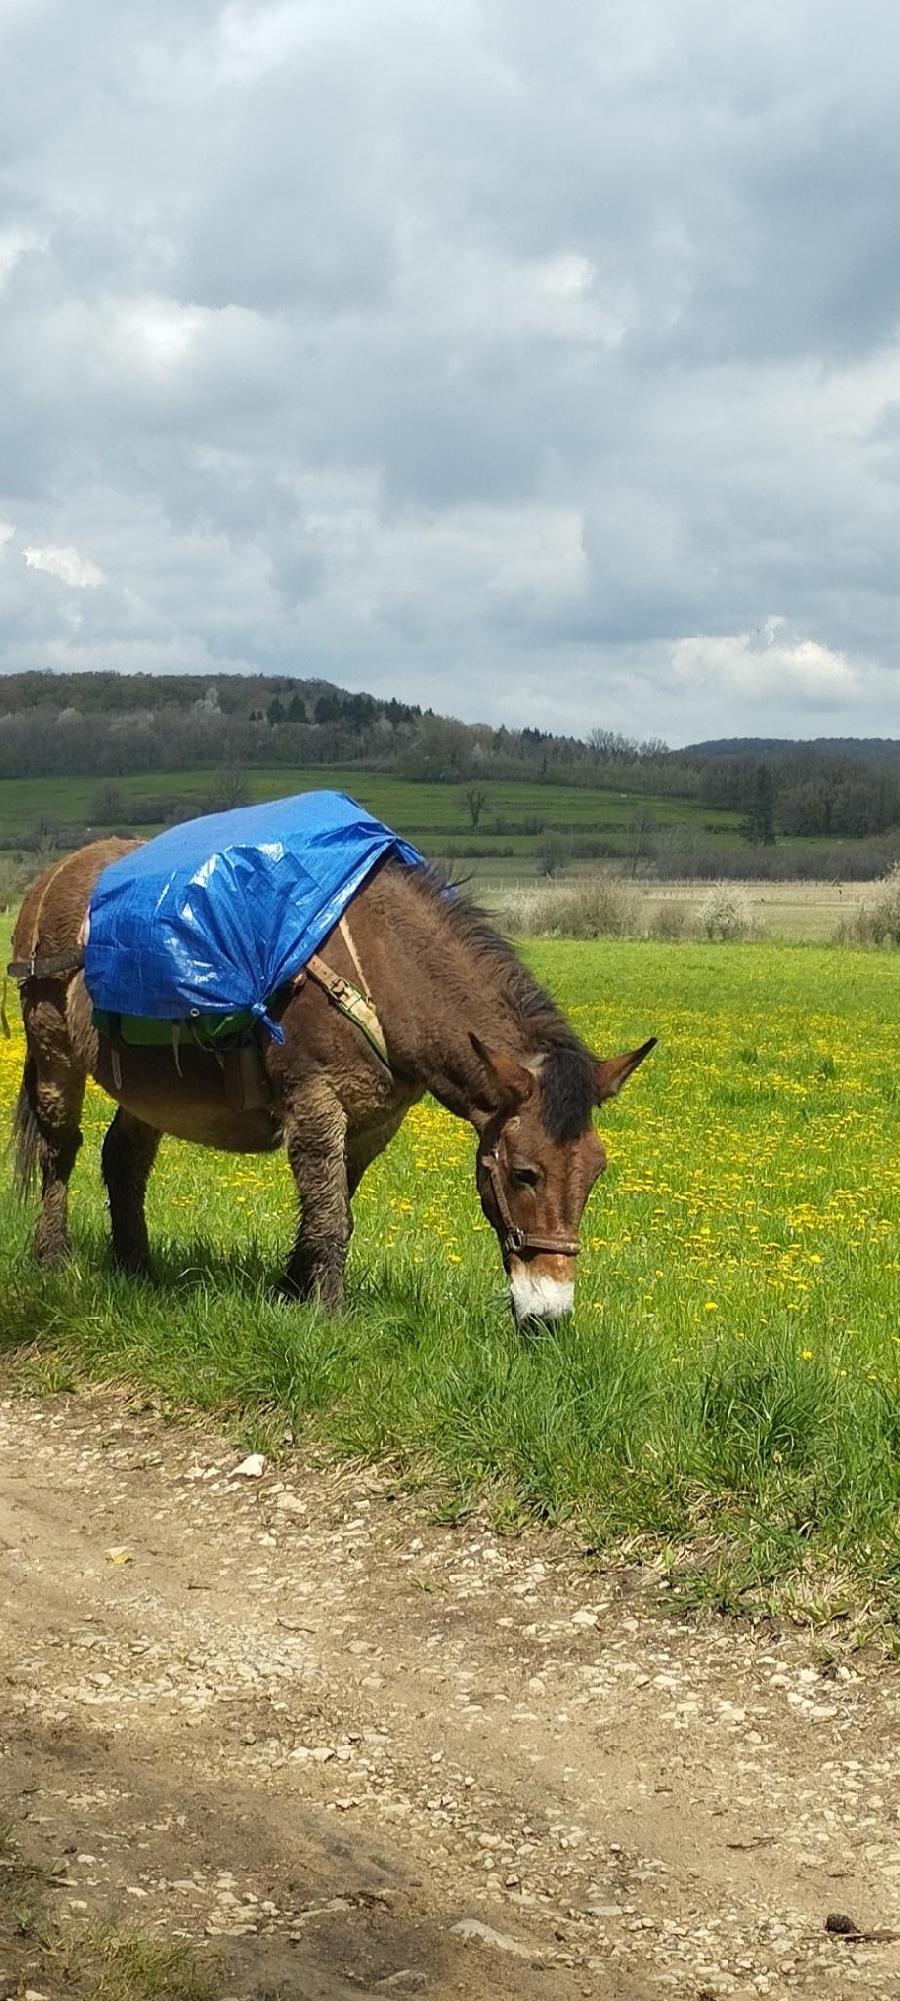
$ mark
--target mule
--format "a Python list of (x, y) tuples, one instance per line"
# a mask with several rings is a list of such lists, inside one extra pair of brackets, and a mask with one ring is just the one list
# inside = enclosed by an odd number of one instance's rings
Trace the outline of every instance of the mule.
[(118, 1105), (102, 1145), (114, 1258), (130, 1273), (150, 1272), (144, 1205), (147, 1184), (162, 1134), (225, 1150), (268, 1152), (284, 1144), (299, 1199), (299, 1226), (281, 1286), (286, 1293), (341, 1310), (354, 1192), (367, 1168), (395, 1134), (410, 1106), (427, 1091), (477, 1134), (476, 1179), (482, 1208), (497, 1237), (517, 1322), (556, 1319), (572, 1311), (579, 1225), (588, 1195), (607, 1164), (604, 1148), (592, 1125), (593, 1109), (618, 1092), (656, 1040), (612, 1059), (597, 1060), (484, 915), (433, 872), (387, 861), (366, 882), (321, 950), (321, 961), (354, 989), (358, 979), (367, 987), (383, 1041), (382, 1057), (323, 985), (301, 973), (268, 1002), (285, 1035), (282, 1044), (256, 1031), (257, 1087), (241, 1094), (228, 1087), (224, 1059), (205, 1047), (133, 1047), (97, 1031), (78, 952), (93, 888), (102, 869), (140, 844), (109, 839), (86, 846), (44, 873), (25, 896), (14, 933), (27, 1051), (15, 1120), (18, 1178), (24, 1192), (40, 1172), (41, 1206), (33, 1245), (39, 1260), (56, 1261), (68, 1248), (67, 1187), (81, 1141), (80, 1119), (86, 1080), (90, 1075)]

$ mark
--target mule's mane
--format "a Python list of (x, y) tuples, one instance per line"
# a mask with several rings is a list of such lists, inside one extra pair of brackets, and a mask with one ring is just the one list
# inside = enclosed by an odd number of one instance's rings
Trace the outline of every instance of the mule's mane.
[(546, 992), (523, 964), (510, 942), (496, 929), (488, 914), (436, 868), (430, 866), (407, 872), (409, 881), (427, 902), (442, 926), (448, 926), (484, 967), (489, 982), (514, 1017), (522, 1037), (525, 1053), (543, 1056), (540, 1076), (542, 1118), (551, 1138), (560, 1143), (576, 1138), (590, 1126), (596, 1091), (592, 1056)]

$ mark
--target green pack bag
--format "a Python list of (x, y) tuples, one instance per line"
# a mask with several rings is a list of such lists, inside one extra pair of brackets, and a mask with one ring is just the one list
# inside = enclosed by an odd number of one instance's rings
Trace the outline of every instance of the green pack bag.
[(248, 1008), (221, 1015), (197, 1015), (177, 1021), (157, 1020), (141, 1016), (119, 1015), (94, 1007), (93, 1020), (98, 1033), (110, 1039), (117, 1038), (130, 1047), (172, 1047), (186, 1041), (211, 1052), (240, 1045), (252, 1040), (254, 1016)]

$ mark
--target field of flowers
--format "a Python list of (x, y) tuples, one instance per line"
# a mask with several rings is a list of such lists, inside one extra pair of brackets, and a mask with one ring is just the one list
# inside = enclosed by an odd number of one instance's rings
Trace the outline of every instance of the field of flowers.
[[(418, 1108), (357, 1195), (348, 1316), (338, 1325), (272, 1301), (266, 1288), (293, 1230), (292, 1190), (284, 1161), (214, 1156), (167, 1142), (152, 1183), (149, 1214), (160, 1279), (154, 1288), (120, 1279), (109, 1266), (97, 1168), (106, 1104), (92, 1092), (73, 1192), (75, 1259), (63, 1274), (36, 1275), (27, 1258), (28, 1222), (3, 1186), (0, 1211), (5, 1276), (1, 1342), (25, 1357), (25, 1380), (62, 1385), (82, 1374), (127, 1374), (171, 1399), (224, 1410), (245, 1434), (270, 1442), (290, 1430), (342, 1452), (388, 1455), (401, 1475), (426, 1482), (449, 1517), (479, 1503), (512, 1528), (527, 1515), (574, 1523), (584, 1543), (654, 1561), (682, 1596), (756, 1608), (779, 1601), (821, 1618), (846, 1613), (900, 1632), (900, 964), (892, 955), (767, 945), (723, 946), (532, 942), (527, 956), (589, 1042), (609, 1054), (657, 1033), (661, 1046), (603, 1118), (611, 1165), (585, 1217), (577, 1315), (566, 1329), (525, 1343), (509, 1323), (497, 1250), (476, 1206), (470, 1132), (430, 1103)], [(3, 1117), (19, 1083), (21, 1039), (0, 1046)]]

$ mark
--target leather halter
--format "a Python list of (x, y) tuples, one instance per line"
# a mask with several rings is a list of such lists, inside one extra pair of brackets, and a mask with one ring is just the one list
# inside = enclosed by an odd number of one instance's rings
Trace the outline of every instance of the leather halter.
[(482, 1157), (482, 1164), (490, 1180), (494, 1199), (503, 1227), (503, 1233), (499, 1238), (502, 1257), (506, 1266), (510, 1257), (527, 1250), (569, 1257), (578, 1256), (580, 1247), (577, 1240), (559, 1235), (541, 1234), (526, 1231), (514, 1222), (509, 1206), (501, 1175), (499, 1155), (496, 1150)]

